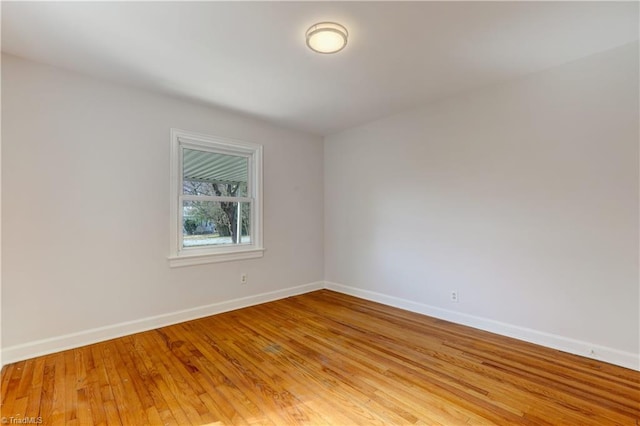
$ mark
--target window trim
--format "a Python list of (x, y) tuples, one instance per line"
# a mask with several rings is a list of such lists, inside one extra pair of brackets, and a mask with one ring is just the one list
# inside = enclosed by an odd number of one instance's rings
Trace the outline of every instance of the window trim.
[[(262, 257), (264, 252), (263, 241), (262, 158), (263, 146), (258, 144), (227, 138), (213, 136), (172, 128), (171, 132), (170, 173), (170, 254), (168, 258), (170, 267), (176, 267), (257, 258)], [(233, 197), (240, 202), (248, 202), (252, 205), (250, 227), (251, 243), (227, 245), (216, 247), (204, 247), (182, 248), (182, 213), (181, 198), (185, 197), (182, 193), (182, 150), (184, 146), (204, 151), (243, 156), (247, 157), (249, 165), (247, 187), (247, 197)]]

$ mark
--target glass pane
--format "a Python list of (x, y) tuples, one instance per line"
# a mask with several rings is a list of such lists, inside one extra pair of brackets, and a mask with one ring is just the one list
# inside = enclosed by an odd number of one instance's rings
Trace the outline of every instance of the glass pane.
[(230, 196), (247, 197), (248, 168), (248, 158), (244, 157), (183, 148), (183, 193), (187, 195)]
[(251, 203), (225, 202), (198, 201), (183, 201), (183, 247), (199, 247), (238, 244), (238, 216), (240, 216), (240, 244), (251, 244), (250, 233)]

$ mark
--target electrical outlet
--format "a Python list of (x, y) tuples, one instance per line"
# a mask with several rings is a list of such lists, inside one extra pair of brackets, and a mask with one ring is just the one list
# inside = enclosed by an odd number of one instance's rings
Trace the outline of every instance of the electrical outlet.
[(248, 280), (248, 274), (246, 273), (241, 273), (240, 278), (240, 284), (245, 285), (243, 284), (247, 284)]
[(451, 291), (450, 296), (450, 298), (451, 302), (458, 303), (459, 301), (459, 296), (457, 291)]

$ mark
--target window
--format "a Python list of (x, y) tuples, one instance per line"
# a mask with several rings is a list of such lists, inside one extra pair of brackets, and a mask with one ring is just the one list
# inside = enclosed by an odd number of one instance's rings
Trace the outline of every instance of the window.
[(172, 267), (261, 257), (264, 250), (262, 246), (262, 146), (250, 143), (197, 134), (175, 129), (171, 129), (171, 251), (169, 262)]

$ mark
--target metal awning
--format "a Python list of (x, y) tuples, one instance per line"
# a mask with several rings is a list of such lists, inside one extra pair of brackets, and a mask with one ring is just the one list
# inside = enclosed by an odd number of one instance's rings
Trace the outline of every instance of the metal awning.
[(247, 182), (248, 178), (248, 159), (247, 157), (183, 148), (183, 179), (187, 180), (217, 183), (232, 183)]

